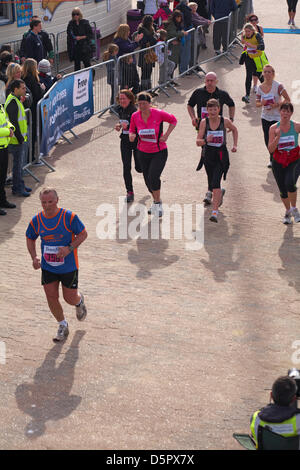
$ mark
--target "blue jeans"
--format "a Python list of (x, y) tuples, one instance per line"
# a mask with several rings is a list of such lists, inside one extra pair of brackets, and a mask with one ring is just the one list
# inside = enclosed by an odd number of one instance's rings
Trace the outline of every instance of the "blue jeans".
[(8, 150), (13, 156), (13, 171), (12, 169), (13, 175), (12, 177), (13, 181), (12, 188), (12, 192), (15, 193), (20, 194), (25, 191), (25, 186), (24, 181), (22, 177), (22, 169), (25, 164), (27, 154), (28, 146), (27, 141), (22, 144), (15, 145), (11, 144), (8, 146)]
[(181, 43), (180, 50), (180, 59), (179, 70), (180, 74), (188, 70), (191, 54), (191, 33), (190, 33), (186, 36), (184, 36), (184, 44)]

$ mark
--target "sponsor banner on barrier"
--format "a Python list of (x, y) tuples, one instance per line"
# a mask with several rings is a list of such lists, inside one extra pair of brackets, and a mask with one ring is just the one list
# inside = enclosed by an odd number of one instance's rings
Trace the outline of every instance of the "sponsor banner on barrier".
[(41, 108), (42, 133), (40, 150), (42, 155), (47, 155), (52, 147), (65, 132), (86, 121), (93, 116), (94, 111), (93, 102), (93, 85), (92, 70), (88, 70), (65, 78), (58, 82), (47, 98), (42, 101)]

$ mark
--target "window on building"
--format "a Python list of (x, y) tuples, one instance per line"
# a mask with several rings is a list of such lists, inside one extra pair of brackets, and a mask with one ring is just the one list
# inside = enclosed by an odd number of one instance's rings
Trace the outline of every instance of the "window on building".
[(6, 2), (8, 3), (0, 3), (0, 26), (4, 24), (10, 23), (14, 21), (13, 2), (11, 1)]

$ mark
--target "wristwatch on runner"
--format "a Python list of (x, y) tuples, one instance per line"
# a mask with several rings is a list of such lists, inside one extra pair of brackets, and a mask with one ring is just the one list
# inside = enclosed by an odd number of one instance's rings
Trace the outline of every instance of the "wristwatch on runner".
[(67, 246), (70, 252), (71, 253), (74, 249), (74, 248), (71, 244)]

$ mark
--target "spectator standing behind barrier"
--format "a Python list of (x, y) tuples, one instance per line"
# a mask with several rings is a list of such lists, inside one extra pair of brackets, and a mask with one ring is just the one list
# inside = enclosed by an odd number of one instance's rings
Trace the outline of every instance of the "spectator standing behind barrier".
[(46, 93), (53, 85), (55, 83), (62, 78), (62, 74), (57, 74), (56, 76), (52, 76), (51, 71), (51, 66), (50, 61), (46, 60), (48, 59), (44, 59), (38, 63), (38, 74), (39, 76), (40, 84), (45, 86), (45, 88), (44, 92)]
[(39, 164), (39, 161), (34, 158), (35, 154), (36, 133), (37, 121), (37, 104), (39, 100), (43, 97), (45, 90), (45, 85), (40, 83), (37, 66), (37, 62), (33, 59), (26, 59), (23, 65), (22, 78), (27, 86), (30, 90), (32, 94), (33, 101), (31, 106), (32, 124), (32, 155), (34, 164)]
[(244, 27), (243, 32), (241, 37), (241, 41), (245, 48), (243, 52), (239, 61), (240, 65), (244, 63), (246, 70), (246, 78), (245, 83), (246, 95), (242, 97), (242, 101), (246, 103), (250, 103), (250, 93), (253, 74), (254, 76), (255, 74), (262, 83), (264, 79), (262, 73), (264, 65), (268, 63), (267, 59), (264, 53), (265, 46), (264, 41), (261, 35), (256, 30), (254, 26), (250, 23), (246, 23)]
[[(177, 123), (175, 116), (164, 111), (155, 109), (151, 105), (151, 94), (144, 92), (138, 94), (137, 100), (139, 110), (132, 115), (129, 132), (129, 140), (133, 143), (138, 136), (138, 155), (142, 170), (146, 186), (153, 197), (153, 203), (148, 213), (158, 217), (162, 217), (163, 213), (161, 198), (161, 182), (160, 178), (168, 157), (168, 152), (166, 142), (170, 134), (174, 129)], [(167, 131), (163, 133), (163, 121), (169, 124)]]
[(13, 168), (12, 173), (13, 177), (12, 192), (14, 194), (21, 197), (29, 197), (30, 195), (31, 188), (26, 188), (22, 176), (22, 170), (28, 150), (27, 144), (28, 136), (28, 126), (24, 107), (21, 100), (26, 94), (26, 86), (24, 80), (14, 80), (11, 84), (11, 92), (8, 96), (5, 103), (5, 110), (11, 123), (15, 127), (14, 135), (11, 139), (8, 147), (9, 153), (13, 154)]
[(295, 26), (295, 21), (296, 9), (298, 1), (299, 0), (287, 0), (288, 8), (289, 19), (288, 24), (289, 25)]
[[(261, 119), (264, 136), (265, 144), (268, 149), (269, 141), (269, 128), (280, 120), (280, 113), (279, 109), (282, 103), (282, 96), (285, 101), (290, 101), (289, 95), (282, 84), (274, 80), (275, 76), (275, 69), (269, 64), (264, 67), (263, 73), (264, 81), (258, 88), (256, 98), (256, 107), (262, 108)], [(272, 155), (270, 152), (270, 161), (267, 167), (272, 168)]]
[(211, 19), (210, 18), (208, 10), (207, 1), (205, 0), (195, 0), (195, 4), (196, 2), (198, 6), (197, 9), (197, 13), (202, 17), (207, 19)]
[(36, 18), (30, 21), (30, 32), (26, 36), (24, 42), (24, 51), (22, 51), (21, 56), (22, 57), (35, 59), (37, 63), (45, 57), (45, 53), (43, 43), (40, 35), (42, 28), (42, 21), (38, 18)]
[(3, 44), (0, 49), (0, 54), (5, 51), (10, 52), (8, 53), (12, 54), (12, 61), (15, 63), (20, 63), (20, 59), (18, 55), (15, 54), (12, 50), (12, 48), (10, 44)]
[(272, 167), (273, 174), (280, 192), (281, 199), (286, 211), (283, 221), (284, 224), (292, 224), (291, 217), (294, 217), (294, 222), (300, 223), (300, 215), (297, 206), (297, 181), (300, 174), (300, 154), (299, 143), (300, 123), (291, 120), (294, 109), (291, 103), (287, 102), (280, 105), (280, 121), (271, 127), (269, 133), (269, 151), (273, 154)]
[(255, 412), (252, 416), (250, 422), (250, 427), (252, 435), (257, 445), (258, 441), (257, 437), (258, 433), (258, 426), (269, 426), (274, 433), (287, 437), (300, 435), (300, 411), (297, 407), (297, 384), (293, 378), (287, 376), (283, 376), (276, 379), (272, 386), (272, 390), (270, 394), (270, 398), (273, 402)]
[(3, 51), (0, 55), (0, 72), (5, 75), (6, 74), (6, 70), (8, 66), (9, 63), (13, 62), (13, 57), (11, 53), (7, 51)]
[[(22, 67), (18, 64), (14, 63), (10, 63), (7, 68), (7, 72), (6, 73), (7, 77), (6, 88), (6, 96), (5, 101), (7, 97), (11, 92), (11, 83), (15, 80), (20, 80), (22, 76)], [(32, 94), (28, 87), (26, 85), (26, 93), (25, 97), (21, 96), (21, 101), (25, 109), (30, 108), (32, 105), (33, 99)]]
[(68, 53), (70, 61), (74, 61), (74, 70), (76, 71), (81, 69), (81, 62), (83, 62), (85, 68), (90, 67), (91, 65), (92, 48), (93, 32), (88, 20), (84, 19), (80, 8), (77, 7), (72, 10), (72, 20), (68, 23), (67, 32), (67, 45)]
[(169, 7), (169, 4), (167, 0), (161, 0), (159, 6), (159, 8), (153, 17), (155, 23), (158, 27), (162, 27), (161, 26), (164, 21), (167, 21), (172, 12)]
[[(189, 67), (191, 56), (191, 45), (192, 37), (190, 33), (188, 33), (181, 39), (180, 50), (180, 57), (179, 70), (180, 74), (181, 74), (187, 71)], [(187, 5), (187, 0), (180, 0), (179, 5), (175, 8), (182, 12), (183, 18), (183, 27), (186, 32), (193, 28), (192, 21), (192, 10)]]
[(189, 34), (184, 30), (183, 23), (183, 16), (180, 10), (174, 10), (172, 14), (169, 18), (165, 26), (166, 27), (167, 35), (168, 40), (174, 39), (169, 45), (171, 52), (170, 60), (176, 64), (175, 69), (176, 69), (180, 62), (181, 40)]
[[(216, 55), (221, 54), (221, 43), (223, 48), (223, 52), (227, 52), (228, 23), (228, 19), (223, 20), (215, 22), (213, 30), (213, 40), (214, 48)], [(216, 20), (229, 16), (229, 14), (237, 9), (237, 5), (235, 0), (212, 0), (210, 6), (210, 13), (214, 18)]]
[(119, 47), (115, 44), (109, 44), (108, 48), (103, 54), (103, 62), (110, 61), (106, 66), (107, 72), (107, 82), (111, 87), (111, 94), (110, 105), (113, 105), (115, 102), (115, 75), (117, 60), (117, 56), (119, 51)]
[(8, 120), (3, 107), (1, 104), (0, 109), (0, 216), (6, 215), (6, 211), (3, 209), (7, 208), (9, 209), (16, 208), (16, 204), (10, 203), (7, 199), (5, 189), (5, 184), (7, 175), (8, 163), (8, 146), (10, 142), (10, 139), (13, 135), (14, 127)]
[[(42, 42), (43, 48), (43, 58), (47, 58), (47, 56), (52, 64), (54, 61), (54, 55), (55, 55), (52, 42), (48, 33), (42, 29), (42, 23), (39, 17), (35, 15), (36, 16), (32, 16), (30, 23), (30, 28), (36, 20), (40, 21), (40, 26), (38, 29), (38, 35)], [(20, 49), (20, 55), (22, 63), (24, 62), (26, 58), (34, 58), (38, 61), (35, 57), (28, 56), (26, 52), (26, 39), (29, 35), (31, 33), (31, 29), (24, 33), (21, 44)]]
[[(218, 88), (217, 85), (217, 75), (213, 72), (208, 72), (205, 77), (205, 86), (195, 90), (188, 101), (187, 109), (193, 125), (198, 131), (199, 127), (200, 121), (208, 116), (207, 109), (207, 103), (209, 99), (213, 98), (217, 99), (220, 105), (219, 115), (223, 116), (223, 107), (225, 103), (229, 109), (229, 117), (232, 122), (234, 121), (235, 109), (235, 103), (227, 92)], [(210, 205), (212, 200), (212, 193), (213, 189), (208, 178), (208, 190), (203, 201), (206, 205)], [(197, 108), (197, 118), (194, 109), (195, 105)], [(222, 194), (223, 196), (226, 190), (222, 190)]]
[(137, 154), (137, 138), (131, 143), (129, 139), (129, 130), (132, 114), (136, 112), (137, 108), (135, 104), (135, 97), (130, 90), (122, 89), (121, 90), (117, 98), (119, 105), (116, 109), (119, 116), (119, 123), (115, 125), (115, 130), (119, 132), (121, 131), (120, 137), (121, 141), (120, 145), (122, 162), (123, 164), (123, 176), (127, 194), (125, 200), (127, 203), (134, 202), (134, 194), (131, 170), (132, 156), (134, 157), (135, 169), (138, 173), (142, 172), (141, 166)]
[[(200, 50), (200, 46), (203, 49), (207, 49), (205, 35), (203, 27), (208, 27), (211, 23), (211, 21), (205, 18), (200, 16), (197, 12), (197, 2), (192, 2), (188, 4), (192, 11), (192, 23), (193, 27), (197, 29), (199, 26), (203, 26), (194, 34), (197, 34), (197, 44), (196, 61), (197, 64), (198, 60)], [(194, 41), (192, 41), (191, 54), (191, 59), (190, 66), (196, 65), (192, 62), (194, 62)], [(199, 66), (195, 69), (201, 70)]]
[[(165, 50), (166, 46), (165, 42), (167, 39), (167, 31), (161, 29), (156, 32), (159, 34), (159, 40), (155, 49), (158, 58), (159, 70), (159, 79), (158, 83), (163, 84), (167, 82), (167, 81), (171, 81), (176, 64), (168, 58), (165, 61)], [(168, 55), (171, 55), (171, 51), (168, 49)]]
[(121, 73), (121, 89), (127, 89), (132, 90), (133, 94), (136, 95), (140, 90), (139, 82), (139, 78), (136, 66), (132, 55), (128, 55), (122, 60)]
[[(143, 34), (143, 36), (139, 43), (141, 49), (148, 48), (156, 44), (157, 42), (157, 38), (153, 24), (153, 17), (150, 15), (145, 15), (138, 29), (138, 34)], [(146, 61), (146, 52), (139, 52), (139, 60), (138, 64), (141, 69), (141, 90), (149, 90), (152, 88), (151, 77), (153, 69), (156, 63)], [(155, 93), (152, 95), (156, 95)]]
[[(126, 54), (133, 53), (139, 46), (139, 41), (143, 38), (143, 34), (138, 34), (138, 33), (134, 35), (134, 40), (130, 40), (129, 37), (130, 33), (130, 29), (129, 25), (125, 24), (121, 24), (118, 28), (114, 37), (114, 43), (119, 47), (119, 51), (117, 57), (120, 57)], [(125, 62), (126, 64), (126, 59), (119, 60), (120, 68), (120, 72), (122, 79), (122, 88), (130, 88), (126, 82), (126, 70), (125, 72), (126, 67)], [(134, 57), (133, 63), (137, 76), (136, 61)]]

